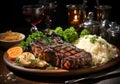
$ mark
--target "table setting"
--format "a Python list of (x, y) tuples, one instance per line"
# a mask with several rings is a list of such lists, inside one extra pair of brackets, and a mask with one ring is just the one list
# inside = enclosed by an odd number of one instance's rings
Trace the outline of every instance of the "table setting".
[[(22, 33), (20, 33), (21, 38), (19, 42), (17, 42), (12, 45), (8, 43), (4, 45), (10, 45), (7, 47), (3, 47), (1, 41), (7, 40), (3, 38), (0, 33), (0, 60), (1, 64), (0, 69), (0, 84), (15, 84), (20, 82), (24, 84), (28, 83), (33, 84), (118, 84), (115, 82), (106, 82), (107, 80), (111, 81), (115, 78), (120, 83), (119, 79), (120, 77), (120, 69), (119, 65), (120, 61), (120, 44), (119, 46), (120, 39), (119, 34), (120, 36), (120, 25), (116, 22), (110, 20), (110, 13), (113, 6), (107, 5), (101, 5), (99, 0), (96, 0), (95, 12), (91, 11), (86, 11), (87, 7), (87, 0), (83, 0), (83, 4), (66, 4), (67, 11), (68, 27), (64, 28), (58, 25), (57, 27), (53, 28), (54, 23), (53, 20), (57, 11), (57, 1), (51, 3), (46, 1), (40, 0), (39, 4), (31, 5), (25, 5), (22, 7), (23, 11), (22, 12), (24, 16), (26, 22), (28, 22), (31, 26), (29, 29), (30, 33), (26, 36)], [(9, 38), (13, 36), (8, 37), (8, 35), (2, 35)], [(4, 33), (9, 33), (9, 31), (5, 31)], [(14, 33), (11, 29), (10, 33)]]

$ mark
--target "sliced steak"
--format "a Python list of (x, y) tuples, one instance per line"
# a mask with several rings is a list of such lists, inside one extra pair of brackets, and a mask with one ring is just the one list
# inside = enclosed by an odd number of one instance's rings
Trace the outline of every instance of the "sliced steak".
[(50, 37), (50, 40), (51, 38), (53, 42), (51, 43), (45, 43), (44, 39), (40, 39), (39, 41), (35, 41), (31, 46), (32, 52), (36, 57), (39, 57), (44, 60), (50, 63), (55, 66), (60, 67), (58, 68), (69, 69), (76, 69), (86, 65), (90, 63), (91, 63), (92, 59), (92, 57), (90, 53), (85, 51), (86, 50), (80, 49), (78, 48), (69, 43), (64, 42), (61, 38), (60, 40), (60, 37)]

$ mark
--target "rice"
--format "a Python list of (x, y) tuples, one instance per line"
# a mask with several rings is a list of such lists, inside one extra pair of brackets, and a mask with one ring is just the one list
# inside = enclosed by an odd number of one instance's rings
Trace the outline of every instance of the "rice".
[(81, 49), (85, 49), (84, 50), (91, 53), (92, 57), (92, 63), (93, 65), (97, 65), (105, 63), (111, 60), (112, 59), (116, 58), (117, 57), (118, 57), (117, 49), (112, 45), (105, 40), (99, 36), (93, 35), (87, 35), (85, 36), (80, 38), (73, 43), (75, 46)]

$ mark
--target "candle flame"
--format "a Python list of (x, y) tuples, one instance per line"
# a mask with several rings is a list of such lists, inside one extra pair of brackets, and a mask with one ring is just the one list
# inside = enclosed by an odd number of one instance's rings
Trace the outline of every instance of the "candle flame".
[(74, 20), (77, 20), (78, 18), (78, 16), (76, 14), (74, 17)]

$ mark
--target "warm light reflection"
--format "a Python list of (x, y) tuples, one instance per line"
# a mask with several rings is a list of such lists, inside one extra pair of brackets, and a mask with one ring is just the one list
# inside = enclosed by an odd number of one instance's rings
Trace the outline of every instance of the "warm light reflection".
[(77, 14), (77, 10), (74, 10), (74, 14)]
[(78, 21), (78, 17), (79, 16), (75, 15), (74, 16), (73, 22), (78, 22), (79, 20)]
[(73, 16), (73, 22), (74, 24), (78, 23), (79, 20), (78, 19), (77, 11), (78, 12), (75, 8)]
[(85, 8), (80, 5), (76, 5), (74, 4), (72, 5), (67, 5), (68, 11), (68, 24), (69, 26), (73, 26), (77, 27), (85, 21), (86, 17), (86, 6)]

